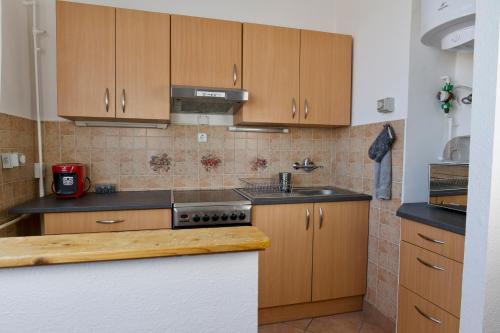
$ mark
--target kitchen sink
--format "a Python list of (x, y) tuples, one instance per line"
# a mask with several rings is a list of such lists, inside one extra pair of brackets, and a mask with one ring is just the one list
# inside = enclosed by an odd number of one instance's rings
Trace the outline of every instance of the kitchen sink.
[(271, 191), (267, 192), (265, 191), (242, 189), (236, 189), (237, 192), (250, 199), (281, 199), (292, 198), (315, 197), (320, 197), (336, 195), (341, 195), (346, 193), (346, 191), (338, 189), (331, 187), (296, 187), (290, 192), (281, 192)]
[(337, 193), (334, 189), (330, 188), (300, 188), (292, 190), (292, 194), (303, 196), (324, 196), (333, 195)]

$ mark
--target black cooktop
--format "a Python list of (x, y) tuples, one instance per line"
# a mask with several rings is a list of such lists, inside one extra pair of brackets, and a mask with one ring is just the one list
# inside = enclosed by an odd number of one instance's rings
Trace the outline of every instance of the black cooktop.
[(250, 204), (250, 201), (244, 197), (233, 190), (228, 189), (226, 190), (195, 190), (173, 191), (173, 197), (174, 207), (187, 206), (212, 205), (220, 205), (229, 204), (233, 205), (238, 204)]

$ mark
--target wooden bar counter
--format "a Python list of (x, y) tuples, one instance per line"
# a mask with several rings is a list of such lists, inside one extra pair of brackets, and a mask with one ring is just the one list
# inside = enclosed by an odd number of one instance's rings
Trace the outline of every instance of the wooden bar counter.
[(87, 262), (165, 257), (189, 255), (263, 250), (270, 246), (269, 238), (255, 227), (224, 227), (222, 228), (210, 228), (171, 230), (156, 230), (121, 232), (75, 234), (32, 237), (17, 237), (0, 239), (0, 268)]

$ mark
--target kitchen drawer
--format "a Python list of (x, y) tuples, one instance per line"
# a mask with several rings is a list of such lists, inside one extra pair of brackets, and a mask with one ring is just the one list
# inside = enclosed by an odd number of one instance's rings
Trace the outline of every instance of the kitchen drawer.
[(455, 317), (400, 285), (399, 292), (397, 331), (403, 333), (459, 333), (459, 319)]
[(401, 242), (400, 257), (400, 284), (456, 316), (460, 317), (461, 288), (463, 264), (405, 242)]
[(454, 233), (415, 222), (403, 218), (401, 236), (402, 240), (413, 244), (452, 259), (463, 263), (464, 249), (464, 236)]
[(153, 210), (135, 210), (113, 211), (87, 212), (55, 213), (48, 213), (44, 214), (44, 232), (46, 235), (57, 234), (82, 233), (121, 231), (156, 229), (167, 229), (171, 228), (171, 209), (155, 209)]

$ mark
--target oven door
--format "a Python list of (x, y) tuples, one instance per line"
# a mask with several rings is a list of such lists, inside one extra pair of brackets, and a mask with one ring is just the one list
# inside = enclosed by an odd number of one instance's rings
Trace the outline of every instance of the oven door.
[(459, 211), (466, 212), (467, 208), (468, 174), (469, 163), (442, 163), (438, 164), (429, 164), (429, 196), (428, 203), (431, 205)]

